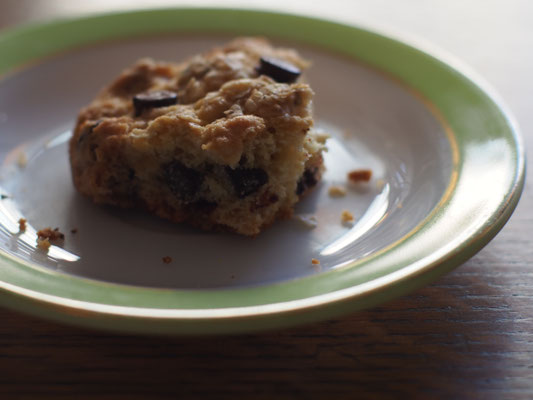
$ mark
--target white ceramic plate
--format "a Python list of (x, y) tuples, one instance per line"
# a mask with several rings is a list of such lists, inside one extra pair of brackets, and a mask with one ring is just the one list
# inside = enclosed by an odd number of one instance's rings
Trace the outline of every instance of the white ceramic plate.
[[(320, 259), (321, 270), (336, 268), (364, 257), (398, 240), (422, 222), (440, 200), (448, 186), (453, 163), (452, 151), (445, 129), (429, 109), (406, 88), (382, 74), (351, 60), (320, 51), (298, 46), (305, 57), (314, 62), (307, 78), (316, 93), (315, 106), (318, 126), (331, 134), (325, 161), (327, 171), (320, 186), (297, 207), (296, 215), (315, 216), (318, 223), (316, 229), (308, 229), (299, 221), (280, 221), (254, 240), (223, 233), (207, 233), (170, 223), (142, 213), (97, 206), (76, 193), (71, 182), (67, 144), (78, 110), (94, 97), (98, 89), (112, 80), (120, 70), (146, 55), (159, 59), (176, 60), (224, 43), (228, 38), (173, 37), (164, 39), (139, 39), (129, 42), (110, 43), (72, 51), (25, 70), (3, 81), (0, 88), (0, 103), (9, 117), (4, 124), (7, 144), (4, 148), (11, 149), (2, 170), (2, 187), (11, 200), (4, 201), (6, 238), (18, 231), (18, 217), (25, 217), (30, 227), (7, 250), (27, 261), (35, 260), (48, 268), (75, 275), (111, 282), (155, 287), (188, 288), (234, 287), (267, 284), (318, 273), (311, 263), (312, 258)], [(49, 226), (59, 228), (68, 235), (62, 248), (54, 246), (47, 255), (36, 249), (36, 230)], [(369, 184), (349, 185), (346, 177), (349, 170), (371, 168), (374, 177)], [(327, 189), (334, 184), (349, 188), (345, 198), (331, 198)], [(350, 210), (357, 219), (353, 227), (341, 224), (342, 210)], [(174, 261), (170, 266), (162, 262), (163, 256), (170, 256)], [(23, 168), (19, 165), (20, 156), (28, 159)]]
[[(444, 265), (442, 261), (455, 254), (458, 258), (441, 269), (440, 274), (475, 252), (506, 221), (518, 199), (523, 177), (523, 155), (513, 128), (500, 116), (496, 117), (510, 132), (495, 138), (482, 132), (483, 121), (478, 121), (476, 135), (466, 144), (478, 146), (465, 149), (467, 132), (454, 131), (454, 119), (476, 117), (475, 110), (465, 108), (462, 118), (446, 110), (451, 100), (420, 93), (421, 88), (379, 65), (285, 38), (276, 38), (274, 43), (295, 47), (314, 64), (306, 77), (316, 93), (315, 108), (317, 126), (331, 135), (325, 160), (327, 171), (320, 185), (296, 207), (296, 216), (316, 216), (317, 226), (312, 230), (296, 219), (280, 221), (253, 240), (226, 233), (211, 233), (173, 224), (142, 212), (97, 206), (75, 192), (71, 180), (66, 146), (79, 109), (90, 101), (99, 90), (136, 59), (147, 56), (175, 62), (232, 38), (232, 34), (182, 34), (109, 40), (69, 49), (6, 75), (0, 83), (0, 191), (6, 198), (0, 201), (0, 253), (18, 268), (31, 270), (28, 287), (18, 281), (14, 286), (42, 294), (34, 298), (25, 293), (27, 301), (85, 309), (82, 305), (72, 306), (71, 302), (126, 307), (117, 312), (111, 328), (144, 331), (237, 331), (254, 329), (238, 312), (231, 315), (230, 309), (273, 305), (309, 299), (347, 289), (376, 283), (378, 278), (388, 278), (389, 293), (376, 297), (376, 303), (426, 281), (415, 277), (401, 290), (394, 289), (394, 272), (420, 268), (414, 275), (431, 265)], [(36, 248), (36, 230), (46, 227), (59, 227), (67, 236), (62, 246), (52, 246), (48, 253)], [(176, 311), (163, 328), (142, 328), (142, 320), (152, 315), (131, 316), (144, 308)], [(373, 170), (372, 180), (366, 184), (348, 185), (346, 172), (361, 168)], [(37, 285), (41, 275), (74, 287), (89, 285), (78, 292)], [(180, 304), (186, 309), (208, 313), (200, 319), (208, 325), (183, 323)], [(282, 309), (272, 312), (279, 318), (263, 325), (269, 327), (293, 323)], [(74, 321), (107, 328), (100, 320), (105, 311), (92, 309), (98, 321), (74, 317)], [(347, 186), (346, 197), (330, 198), (328, 188), (334, 185)], [(343, 209), (352, 212), (356, 221), (351, 227), (340, 223)], [(298, 17), (252, 12), (258, 20)], [(229, 312), (224, 324), (215, 322), (213, 308)], [(84, 20), (96, 26), (107, 18), (122, 18), (114, 15)], [(462, 87), (449, 95), (466, 104)], [(17, 220), (24, 216), (29, 227), (20, 234)], [(351, 28), (351, 34), (368, 41), (367, 32)], [(72, 320), (64, 310), (50, 313), (56, 318)], [(213, 292), (226, 298), (228, 303), (213, 303)], [(350, 279), (339, 285), (337, 272), (350, 275)], [(477, 86), (469, 82), (462, 84), (488, 98)], [(314, 319), (343, 311), (342, 306), (337, 311), (299, 319)], [(379, 39), (403, 49), (404, 45), (376, 35)], [(352, 309), (368, 305), (363, 301), (358, 305), (351, 294)], [(219, 10), (195, 10), (199, 13), (225, 13)], [(319, 26), (322, 22), (305, 18), (307, 24)], [(315, 293), (302, 292), (302, 286), (309, 285)], [(152, 298), (158, 304), (142, 301), (144, 295)], [(250, 309), (246, 316), (264, 316)], [(121, 316), (130, 321), (125, 326), (118, 322)], [(123, 290), (136, 301), (125, 301)], [(161, 260), (166, 256), (173, 258), (169, 265)], [(313, 258), (320, 260), (319, 267), (310, 263)], [(289, 311), (310, 308), (310, 303)], [(274, 296), (265, 301), (264, 290)], [(10, 294), (22, 292), (3, 287)], [(174, 298), (167, 303), (162, 300), (166, 295)], [(488, 164), (492, 175), (484, 176)], [(435, 80), (444, 72), (435, 70)], [(96, 292), (108, 290), (104, 298)], [(465, 202), (453, 207), (453, 201)], [(156, 25), (156, 12), (151, 17)]]

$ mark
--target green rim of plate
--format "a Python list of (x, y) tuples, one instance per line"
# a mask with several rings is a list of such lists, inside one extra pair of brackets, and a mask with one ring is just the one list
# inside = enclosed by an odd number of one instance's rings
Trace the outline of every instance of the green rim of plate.
[[(509, 114), (493, 94), (456, 63), (436, 56), (433, 50), (429, 52), (376, 32), (340, 23), (309, 17), (264, 11), (233, 9), (181, 8), (146, 10), (100, 15), (23, 27), (4, 32), (0, 36), (0, 74), (15, 73), (17, 69), (59, 52), (99, 42), (138, 36), (189, 33), (224, 33), (268, 36), (306, 43), (359, 60), (390, 75), (421, 95), (449, 126), (450, 140), (457, 157), (447, 194), (423, 223), (403, 238), (377, 254), (338, 269), (282, 283), (250, 288), (213, 290), (181, 290), (155, 289), (113, 284), (66, 275), (23, 262), (0, 251), (0, 303), (8, 307), (49, 318), (96, 328), (143, 333), (201, 333), (208, 334), (262, 330), (313, 321), (372, 306), (422, 286), (467, 260), (492, 239), (510, 217), (519, 199), (524, 184), (525, 166), (524, 149), (516, 126)], [(471, 187), (480, 179), (489, 185)], [(496, 161), (494, 147), (498, 148)]]

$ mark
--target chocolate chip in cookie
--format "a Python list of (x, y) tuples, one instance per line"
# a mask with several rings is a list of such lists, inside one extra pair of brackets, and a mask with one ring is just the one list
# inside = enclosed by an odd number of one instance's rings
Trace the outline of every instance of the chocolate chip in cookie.
[(177, 161), (164, 165), (164, 170), (163, 172), (164, 178), (171, 192), (183, 200), (188, 202), (192, 200), (202, 184), (205, 176), (199, 171), (188, 167)]
[(280, 83), (293, 83), (297, 80), (301, 73), (300, 69), (293, 65), (288, 62), (278, 59), (271, 57), (261, 57), (260, 62), (260, 66), (257, 68), (257, 72), (261, 75), (266, 75), (270, 77), (276, 81)]
[(303, 174), (298, 181), (297, 184), (296, 194), (301, 195), (309, 189), (313, 187), (317, 184), (319, 179), (317, 177), (318, 172), (318, 168), (313, 168), (305, 169)]
[(135, 111), (135, 115), (139, 116), (144, 110), (152, 108), (164, 107), (176, 104), (178, 100), (178, 97), (176, 93), (166, 90), (160, 90), (156, 91), (151, 91), (137, 94), (133, 98), (133, 103)]
[(236, 194), (240, 198), (246, 197), (257, 191), (262, 186), (268, 182), (268, 175), (262, 168), (246, 168), (238, 167), (234, 169), (227, 166), (226, 171), (230, 179)]

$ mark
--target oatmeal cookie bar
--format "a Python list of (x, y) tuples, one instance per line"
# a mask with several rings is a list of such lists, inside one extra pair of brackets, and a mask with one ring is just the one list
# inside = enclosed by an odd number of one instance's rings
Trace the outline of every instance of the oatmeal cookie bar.
[(294, 50), (273, 48), (265, 39), (241, 38), (179, 64), (143, 59), (125, 71), (98, 95), (94, 101), (80, 112), (69, 147), (72, 176), (76, 189), (97, 203), (146, 209), (155, 214), (176, 222), (187, 222), (204, 229), (225, 229), (253, 237), (277, 218), (290, 216), (295, 203), (319, 181), (323, 168), (322, 153), (324, 141), (312, 132), (313, 121), (311, 111), (313, 92), (307, 84), (297, 82), (301, 71), (308, 65)]

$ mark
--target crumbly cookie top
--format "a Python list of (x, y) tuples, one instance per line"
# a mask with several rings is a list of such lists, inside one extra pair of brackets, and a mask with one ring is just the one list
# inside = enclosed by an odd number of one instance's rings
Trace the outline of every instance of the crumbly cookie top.
[[(239, 38), (224, 46), (179, 64), (142, 59), (131, 68), (126, 70), (86, 108), (78, 115), (77, 134), (81, 137), (84, 131), (107, 136), (130, 135), (132, 140), (147, 141), (152, 145), (176, 138), (190, 142), (191, 147), (200, 148), (215, 162), (235, 166), (241, 159), (246, 142), (266, 132), (271, 134), (279, 130), (298, 128), (304, 135), (312, 124), (310, 110), (313, 93), (306, 83), (279, 83), (257, 71), (260, 58), (266, 56), (288, 62), (300, 69), (305, 69), (309, 64), (294, 51), (287, 49), (275, 49), (264, 38)], [(177, 104), (140, 110), (135, 110), (132, 100), (134, 96), (147, 91), (168, 91), (177, 94)]]

